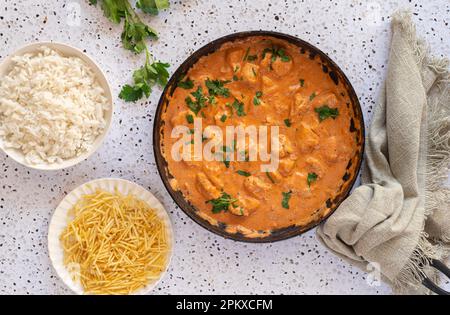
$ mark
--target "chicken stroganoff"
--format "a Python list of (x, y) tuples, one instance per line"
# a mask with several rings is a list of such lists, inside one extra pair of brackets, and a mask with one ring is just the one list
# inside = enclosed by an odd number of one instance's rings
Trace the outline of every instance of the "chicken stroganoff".
[[(174, 190), (180, 190), (183, 195), (197, 210), (197, 214), (214, 225), (223, 224), (230, 233), (242, 233), (249, 237), (261, 237), (274, 230), (292, 226), (304, 226), (328, 210), (330, 201), (341, 191), (350, 169), (354, 170), (351, 161), (358, 149), (359, 133), (355, 132), (360, 123), (353, 119), (354, 115), (345, 87), (322, 63), (319, 57), (281, 39), (263, 36), (255, 36), (224, 44), (214, 52), (199, 59), (182, 78), (173, 92), (163, 113), (161, 149), (171, 177), (170, 184)], [(241, 147), (224, 139), (217, 154), (224, 158), (211, 161), (194, 159), (178, 161), (171, 155), (171, 149), (180, 138), (172, 136), (172, 131), (178, 126), (185, 126), (191, 140), (186, 144), (192, 147), (199, 138), (193, 136), (196, 132), (194, 121), (201, 119), (202, 125), (200, 133), (208, 126), (218, 126), (226, 135), (226, 126), (278, 126), (279, 159), (276, 170), (261, 171), (262, 161), (248, 159), (248, 153), (254, 143), (248, 141)], [(204, 145), (211, 141), (218, 141), (203, 134), (199, 139)], [(237, 159), (238, 154), (245, 158)], [(230, 155), (236, 158), (229, 160)]]

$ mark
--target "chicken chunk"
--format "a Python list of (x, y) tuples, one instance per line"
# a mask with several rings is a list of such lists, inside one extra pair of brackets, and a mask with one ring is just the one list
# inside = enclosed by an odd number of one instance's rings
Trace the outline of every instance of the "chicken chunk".
[(203, 170), (207, 177), (215, 186), (221, 188), (219, 189), (223, 189), (224, 185), (223, 179), (221, 178), (220, 174), (222, 170), (222, 167), (223, 163), (215, 161), (205, 162), (207, 161), (203, 162)]
[(315, 149), (316, 149), (319, 144), (319, 137), (309, 125), (304, 123), (300, 123), (298, 128), (297, 133), (298, 144), (301, 152), (305, 153), (307, 152), (311, 152)]
[(259, 66), (251, 63), (245, 63), (245, 64), (242, 69), (242, 75), (244, 79), (252, 83), (255, 83), (257, 80), (257, 75), (259, 72)]
[(291, 118), (295, 121), (298, 116), (306, 113), (308, 109), (308, 100), (306, 96), (305, 96), (301, 93), (296, 93), (294, 97), (294, 103), (291, 109)]
[(310, 156), (306, 158), (306, 162), (308, 166), (308, 171), (316, 173), (318, 176), (322, 176), (323, 174), (323, 167), (322, 162), (321, 162), (317, 159), (311, 156)]
[(290, 154), (294, 152), (294, 148), (290, 140), (284, 134), (280, 134), (279, 137), (279, 157), (282, 158), (283, 158)]
[(237, 207), (230, 206), (229, 209), (230, 212), (236, 215), (243, 216), (248, 216), (252, 210), (254, 210), (260, 206), (260, 201), (254, 198), (247, 196), (240, 196), (236, 199), (238, 199), (237, 203)]
[(199, 184), (200, 192), (206, 196), (208, 198), (214, 199), (219, 198), (221, 194), (219, 190), (208, 178), (203, 172), (199, 172), (196, 176), (197, 182)]
[(290, 72), (293, 67), (293, 65), (292, 58), (289, 58), (289, 61), (284, 61), (280, 59), (282, 58), (277, 58), (276, 60), (272, 62), (272, 68), (276, 74), (280, 76), (284, 76)]
[(286, 159), (281, 159), (279, 163), (279, 171), (281, 175), (285, 177), (289, 176), (292, 172), (295, 166), (296, 161), (294, 159), (288, 158), (284, 158)]
[(245, 53), (243, 49), (230, 49), (227, 53), (227, 54), (226, 58), (228, 63), (232, 68), (235, 73), (239, 73), (241, 71), (242, 65), (242, 61)]
[(270, 189), (272, 185), (263, 181), (263, 180), (256, 176), (248, 176), (244, 181), (244, 186), (249, 192), (255, 196), (257, 196), (262, 192), (266, 191)]
[(266, 95), (271, 94), (277, 90), (278, 89), (278, 85), (270, 78), (267, 76), (263, 76), (262, 79), (263, 94)]
[(338, 99), (336, 95), (334, 93), (330, 92), (323, 92), (316, 96), (312, 101), (313, 107), (321, 106), (323, 105), (327, 105), (330, 107), (336, 107), (338, 104)]
[(195, 115), (192, 111), (188, 110), (184, 110), (186, 111), (181, 111), (174, 116), (172, 117), (170, 121), (173, 127), (179, 126), (180, 125), (184, 125), (188, 124), (187, 117), (188, 115), (192, 115), (190, 116), (195, 117)]
[(330, 163), (334, 163), (342, 159), (348, 159), (348, 153), (352, 151), (351, 150), (348, 146), (342, 143), (337, 144), (337, 138), (334, 136), (329, 136), (322, 141), (321, 150), (321, 152), (325, 160)]

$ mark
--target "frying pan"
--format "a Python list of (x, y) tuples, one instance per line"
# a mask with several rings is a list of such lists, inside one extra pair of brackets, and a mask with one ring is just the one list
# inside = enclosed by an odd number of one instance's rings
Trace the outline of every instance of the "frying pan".
[[(351, 84), (346, 76), (336, 63), (323, 52), (309, 43), (291, 35), (269, 31), (247, 31), (233, 34), (219, 38), (205, 45), (192, 54), (182, 63), (171, 77), (160, 98), (156, 112), (153, 134), (153, 144), (156, 163), (160, 176), (168, 192), (179, 207), (193, 220), (208, 230), (224, 237), (239, 241), (259, 243), (279, 241), (299, 235), (313, 228), (329, 217), (348, 195), (357, 178), (362, 160), (364, 148), (364, 122), (362, 112), (358, 98)], [(321, 63), (323, 70), (335, 84), (341, 85), (351, 101), (347, 105), (353, 114), (350, 123), (350, 132), (354, 133), (357, 144), (357, 149), (353, 156), (348, 162), (346, 173), (343, 178), (343, 182), (336, 197), (332, 200), (328, 199), (324, 207), (323, 215), (318, 215), (307, 224), (302, 226), (294, 225), (287, 227), (272, 230), (266, 235), (259, 237), (249, 237), (240, 233), (231, 233), (226, 230), (227, 226), (223, 223), (213, 225), (198, 215), (198, 210), (184, 198), (181, 192), (173, 189), (169, 182), (172, 177), (168, 169), (162, 150), (161, 145), (163, 138), (162, 128), (166, 122), (161, 118), (169, 103), (169, 98), (177, 87), (177, 84), (194, 64), (202, 57), (214, 52), (225, 43), (256, 36), (271, 37), (286, 41), (297, 46), (301, 54), (308, 54), (310, 58)]]

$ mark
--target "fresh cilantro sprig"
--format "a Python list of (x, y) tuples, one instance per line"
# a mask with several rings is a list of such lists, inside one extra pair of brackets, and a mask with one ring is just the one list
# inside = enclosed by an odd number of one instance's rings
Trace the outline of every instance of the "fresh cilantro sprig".
[(134, 102), (143, 97), (143, 95), (149, 98), (153, 86), (157, 84), (163, 87), (167, 82), (169, 75), (167, 69), (170, 65), (167, 63), (157, 62), (153, 61), (151, 54), (146, 49), (146, 61), (144, 65), (133, 73), (133, 78), (134, 84), (130, 85), (128, 84), (124, 85), (118, 97), (128, 102)]
[(212, 199), (205, 202), (208, 204), (212, 204), (212, 212), (215, 213), (219, 213), (223, 211), (228, 211), (229, 207), (232, 206), (236, 206), (235, 204), (238, 200), (234, 198), (233, 198), (228, 194), (226, 192), (222, 192), (221, 196), (215, 199)]
[[(138, 54), (145, 51), (146, 55), (146, 61), (144, 65), (133, 73), (133, 85), (124, 85), (119, 95), (120, 98), (126, 101), (136, 101), (144, 96), (149, 97), (153, 86), (157, 84), (163, 86), (167, 83), (168, 75), (167, 68), (170, 66), (166, 63), (158, 62), (154, 62), (153, 58), (148, 49), (146, 42), (147, 39), (157, 39), (158, 35), (156, 31), (142, 21), (133, 8), (128, 0), (88, 0), (93, 6), (100, 2), (105, 16), (114, 23), (119, 24), (124, 19), (124, 24), (121, 39), (124, 48), (132, 51)], [(154, 15), (158, 14), (159, 10), (164, 9), (169, 7), (169, 0), (138, 0), (136, 4), (142, 11)]]

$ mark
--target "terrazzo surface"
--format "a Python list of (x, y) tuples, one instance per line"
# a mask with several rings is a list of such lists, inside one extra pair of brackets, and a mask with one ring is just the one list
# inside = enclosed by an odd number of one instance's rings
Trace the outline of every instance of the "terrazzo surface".
[[(389, 294), (390, 290), (387, 285), (370, 286), (366, 280), (367, 274), (333, 255), (318, 242), (314, 230), (293, 239), (271, 244), (246, 244), (227, 240), (206, 231), (191, 220), (176, 206), (165, 190), (156, 170), (152, 147), (152, 123), (160, 90), (156, 90), (147, 101), (134, 104), (126, 104), (117, 99), (112, 129), (102, 147), (88, 160), (76, 166), (62, 171), (46, 172), (30, 170), (19, 165), (0, 153), (0, 294), (63, 294), (70, 293), (52, 269), (47, 252), (47, 228), (53, 210), (67, 193), (81, 184), (93, 179), (105, 177), (118, 177), (133, 181), (146, 187), (161, 200), (169, 212), (176, 232), (175, 253), (168, 273), (153, 293), (192, 294), (304, 294)], [(366, 120), (370, 120), (372, 109), (386, 70), (388, 52), (390, 15), (397, 8), (408, 8), (413, 12), (419, 33), (427, 39), (436, 55), (450, 56), (450, 4), (449, 0), (431, 1), (273, 1), (269, 0), (241, 1), (184, 0), (173, 1), (170, 9), (155, 17), (144, 16), (144, 20), (159, 31), (161, 38), (150, 46), (157, 58), (170, 63), (172, 72), (192, 52), (215, 38), (238, 31), (263, 29), (284, 32), (307, 40), (324, 51), (343, 68), (355, 88), (363, 106)], [(116, 97), (121, 86), (130, 79), (131, 71), (143, 63), (143, 56), (136, 56), (122, 48), (119, 40), (121, 28), (106, 20), (99, 9), (88, 5), (86, 0), (70, 1), (0, 0), (0, 59), (27, 43), (50, 40), (68, 43), (85, 51), (96, 60), (106, 73)]]

